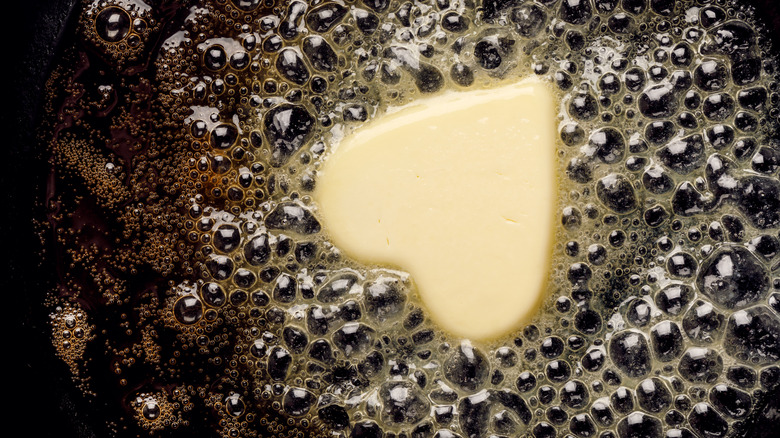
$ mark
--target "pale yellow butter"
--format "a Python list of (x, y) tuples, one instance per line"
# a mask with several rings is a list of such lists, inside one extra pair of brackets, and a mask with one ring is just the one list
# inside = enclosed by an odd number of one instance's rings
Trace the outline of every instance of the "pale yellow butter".
[(505, 334), (527, 320), (537, 310), (549, 271), (556, 190), (555, 165), (555, 101), (548, 87), (535, 78), (499, 88), (450, 93), (426, 99), (377, 120), (346, 137), (322, 166), (315, 196), (325, 228), (334, 243), (348, 256), (367, 263), (388, 264), (410, 273), (432, 318), (444, 329), (456, 335), (474, 339), (489, 339)]

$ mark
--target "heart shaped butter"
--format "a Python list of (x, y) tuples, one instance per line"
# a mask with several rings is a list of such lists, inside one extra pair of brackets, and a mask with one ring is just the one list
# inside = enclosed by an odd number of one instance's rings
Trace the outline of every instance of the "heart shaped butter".
[(430, 315), (442, 328), (455, 335), (482, 341), (504, 335), (530, 318), (539, 306), (548, 276), (556, 198), (555, 105), (551, 90), (541, 81), (531, 78), (508, 86), (464, 92), (452, 92), (423, 100), (379, 118), (346, 137), (323, 164), (314, 196), (327, 232), (333, 242), (348, 256), (365, 263), (388, 265), (409, 272)]

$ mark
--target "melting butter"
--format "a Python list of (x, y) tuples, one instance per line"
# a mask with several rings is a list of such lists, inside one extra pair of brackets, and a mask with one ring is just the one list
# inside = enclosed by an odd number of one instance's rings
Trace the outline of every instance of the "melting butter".
[(362, 262), (392, 265), (410, 273), (423, 302), (435, 322), (454, 335), (480, 340), (498, 337), (518, 327), (537, 311), (547, 278), (552, 247), (556, 187), (555, 164), (555, 102), (550, 89), (538, 79), (530, 78), (499, 88), (450, 93), (423, 100), (378, 119), (345, 138), (322, 166), (314, 195), (330, 238), (346, 255)]

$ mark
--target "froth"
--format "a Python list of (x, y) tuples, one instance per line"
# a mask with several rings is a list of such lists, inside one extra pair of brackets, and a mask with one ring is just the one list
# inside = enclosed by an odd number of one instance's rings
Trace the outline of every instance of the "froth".
[[(87, 397), (100, 398), (117, 430), (257, 436), (383, 436), (480, 436), (530, 433), (539, 438), (570, 432), (578, 436), (721, 436), (739, 429), (752, 410), (759, 409), (780, 375), (780, 327), (776, 272), (780, 218), (777, 143), (777, 60), (745, 7), (705, 2), (638, 1), (438, 2), (283, 3), (219, 0), (184, 9), (185, 1), (152, 8), (141, 1), (83, 2), (76, 34), (49, 82), (48, 142), (52, 165), (47, 240), (62, 269), (57, 291), (52, 291), (52, 340)], [(558, 87), (560, 99), (560, 220), (547, 302), (534, 322), (512, 336), (485, 345), (449, 337), (428, 320), (406, 273), (348, 260), (326, 239), (311, 198), (321, 160), (332, 143), (388, 109), (449, 88), (484, 87), (532, 73)]]

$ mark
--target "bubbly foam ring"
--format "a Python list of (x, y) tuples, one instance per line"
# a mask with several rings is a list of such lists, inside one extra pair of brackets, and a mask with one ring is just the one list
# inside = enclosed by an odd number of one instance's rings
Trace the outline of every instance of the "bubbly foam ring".
[[(58, 356), (70, 366), (75, 384), (94, 404), (111, 435), (264, 436), (501, 436), (656, 437), (723, 436), (740, 431), (780, 378), (780, 282), (777, 278), (780, 217), (777, 63), (748, 9), (732, 3), (653, 0), (425, 2), (366, 0), (356, 3), (246, 0), (180, 1), (152, 7), (139, 1), (82, 2), (76, 33), (49, 81), (48, 146), (52, 165), (44, 235), (61, 271), (50, 298), (52, 338)], [(485, 345), (452, 338), (429, 322), (406, 273), (345, 259), (328, 240), (309, 195), (331, 144), (388, 108), (446, 88), (482, 87), (531, 74), (547, 79), (560, 93), (560, 215), (547, 301), (533, 323), (512, 336)]]

